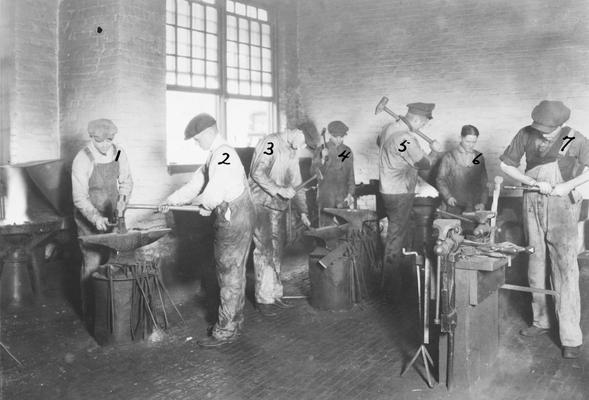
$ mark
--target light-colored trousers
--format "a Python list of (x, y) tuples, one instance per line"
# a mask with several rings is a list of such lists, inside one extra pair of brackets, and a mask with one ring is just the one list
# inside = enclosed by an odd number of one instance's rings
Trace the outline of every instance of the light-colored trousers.
[(285, 212), (271, 209), (261, 205), (256, 204), (256, 219), (254, 233), (254, 242), (255, 246), (254, 253), (255, 287), (255, 299), (258, 304), (272, 304), (283, 296), (283, 286), (280, 279), (280, 275), (284, 244), (285, 240)]
[[(546, 289), (547, 265), (547, 252), (550, 259), (552, 284), (555, 291), (560, 294), (560, 299), (556, 301), (556, 313), (559, 323), (559, 334), (562, 345), (574, 347), (582, 344), (582, 333), (580, 327), (580, 309), (579, 270), (577, 261), (578, 241), (577, 223), (579, 216), (581, 202), (572, 203), (569, 197), (544, 196), (538, 193), (527, 192), (524, 196), (524, 222), (529, 244), (535, 248), (534, 254), (530, 255), (529, 262), (528, 277), (530, 287)], [(549, 328), (549, 320), (547, 310), (547, 295), (533, 293), (532, 297), (533, 325), (542, 328)]]

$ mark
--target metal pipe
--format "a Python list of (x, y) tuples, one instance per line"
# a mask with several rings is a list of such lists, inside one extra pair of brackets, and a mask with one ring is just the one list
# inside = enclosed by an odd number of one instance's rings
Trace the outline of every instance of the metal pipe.
[(436, 293), (435, 297), (436, 305), (436, 309), (435, 313), (434, 322), (437, 325), (441, 324), (440, 323), (440, 298), (441, 282), (440, 284), (441, 278), (441, 256), (437, 256), (437, 260), (436, 281)]
[[(199, 206), (193, 206), (187, 205), (185, 206), (169, 206), (169, 210), (174, 211), (179, 211), (200, 212), (203, 208)], [(155, 210), (156, 212), (160, 209), (158, 205), (146, 204), (128, 204), (126, 209), (140, 209)]]

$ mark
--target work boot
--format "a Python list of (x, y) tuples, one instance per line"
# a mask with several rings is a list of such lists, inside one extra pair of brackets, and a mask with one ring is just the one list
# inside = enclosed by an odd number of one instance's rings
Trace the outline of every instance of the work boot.
[(233, 343), (235, 340), (235, 338), (216, 338), (213, 336), (207, 336), (207, 337), (200, 339), (198, 339), (197, 344), (202, 347), (208, 348), (217, 347), (227, 344)]
[(575, 359), (579, 357), (581, 353), (581, 346), (572, 347), (568, 346), (563, 346), (563, 358), (568, 359)]
[(277, 316), (277, 313), (274, 304), (257, 304), (257, 309), (263, 316), (268, 317), (273, 317)]
[(276, 299), (274, 305), (279, 308), (284, 309), (286, 309), (294, 307), (294, 304), (287, 302), (281, 299)]
[(520, 330), (520, 335), (527, 337), (536, 337), (540, 336), (544, 334), (548, 334), (550, 330), (545, 328), (541, 328), (534, 325), (532, 325), (528, 327)]

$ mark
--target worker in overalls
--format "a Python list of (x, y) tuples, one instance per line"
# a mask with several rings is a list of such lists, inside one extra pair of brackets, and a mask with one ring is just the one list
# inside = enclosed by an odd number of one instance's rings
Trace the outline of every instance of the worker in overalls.
[(251, 164), (249, 182), (256, 211), (256, 220), (254, 232), (254, 264), (256, 281), (255, 286), (255, 298), (258, 311), (263, 315), (269, 317), (277, 315), (277, 311), (292, 306), (282, 299), (283, 289), (280, 276), (286, 229), (285, 220), (289, 199), (300, 213), (302, 222), (308, 227), (310, 225), (304, 191), (298, 191), (294, 190), (302, 181), (297, 150), (305, 145), (305, 137), (299, 129), (287, 129), (283, 132), (268, 135), (259, 142), (255, 150)]
[[(536, 249), (529, 259), (528, 276), (530, 288), (545, 289), (548, 270), (546, 258), (548, 252), (553, 289), (559, 294), (555, 304), (564, 358), (577, 358), (581, 353), (582, 336), (580, 321), (579, 269), (577, 261), (578, 241), (577, 226), (582, 198), (575, 188), (589, 180), (589, 172), (582, 172), (589, 164), (589, 142), (585, 136), (571, 128), (562, 125), (569, 119), (570, 111), (562, 102), (544, 100), (534, 108), (531, 115), (534, 123), (521, 129), (513, 139), (501, 157), (501, 169), (509, 176), (525, 185), (536, 188), (536, 191), (525, 191), (523, 201), (524, 226), (530, 245)], [(519, 332), (522, 336), (535, 337), (549, 332), (550, 326), (546, 295), (534, 292), (532, 298), (533, 324)], [(526, 169), (524, 174), (518, 168), (524, 154), (526, 158)]]
[[(91, 141), (86, 147), (79, 151), (73, 161), (72, 168), (72, 190), (74, 206), (74, 216), (79, 236), (112, 232), (117, 213), (122, 216), (133, 187), (133, 182), (127, 156), (124, 150), (113, 142), (118, 129), (110, 119), (99, 119), (89, 122), (88, 131)], [(94, 299), (90, 278), (91, 274), (97, 270), (98, 266), (106, 262), (110, 252), (102, 247), (80, 244), (83, 261), (81, 271), (81, 287), (82, 313), (91, 328), (92, 320)]]
[(312, 169), (318, 176), (318, 186), (317, 205), (319, 212), (319, 226), (326, 226), (334, 224), (333, 216), (322, 212), (323, 208), (349, 208), (353, 206), (353, 196), (355, 192), (354, 162), (352, 150), (343, 143), (344, 137), (347, 133), (349, 129), (342, 121), (333, 121), (328, 124), (327, 128), (329, 135), (329, 141), (315, 150), (312, 165)]
[(218, 319), (212, 330), (212, 335), (198, 340), (198, 344), (203, 347), (215, 347), (234, 342), (240, 335), (244, 320), (243, 309), (245, 304), (246, 264), (252, 239), (254, 219), (254, 209), (244, 168), (235, 150), (225, 140), (218, 131), (215, 119), (210, 115), (203, 113), (193, 118), (185, 129), (185, 140), (192, 139), (209, 154), (204, 165), (197, 170), (190, 181), (172, 194), (160, 206), (160, 211), (166, 211), (170, 205), (184, 205), (188, 204), (200, 206), (202, 215), (215, 214), (214, 231), (214, 253), (216, 272), (220, 290), (220, 303), (218, 311)]

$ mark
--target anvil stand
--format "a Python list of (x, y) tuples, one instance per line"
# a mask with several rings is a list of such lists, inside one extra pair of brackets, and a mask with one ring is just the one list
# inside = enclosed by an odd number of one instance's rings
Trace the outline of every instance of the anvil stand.
[[(416, 267), (419, 317), (423, 324), (423, 341), (410, 361), (400, 375), (402, 376), (407, 372), (420, 356), (423, 361), (425, 370), (426, 380), (429, 388), (433, 388), (432, 379), (429, 366), (435, 367), (433, 361), (426, 347), (429, 343), (429, 296), (430, 274), (430, 267), (429, 262), (426, 257), (420, 255), (416, 252), (412, 251), (408, 252), (403, 248), (403, 255), (416, 255), (415, 263)], [(421, 275), (420, 271), (422, 264), (424, 268), (423, 298), (421, 290)]]

